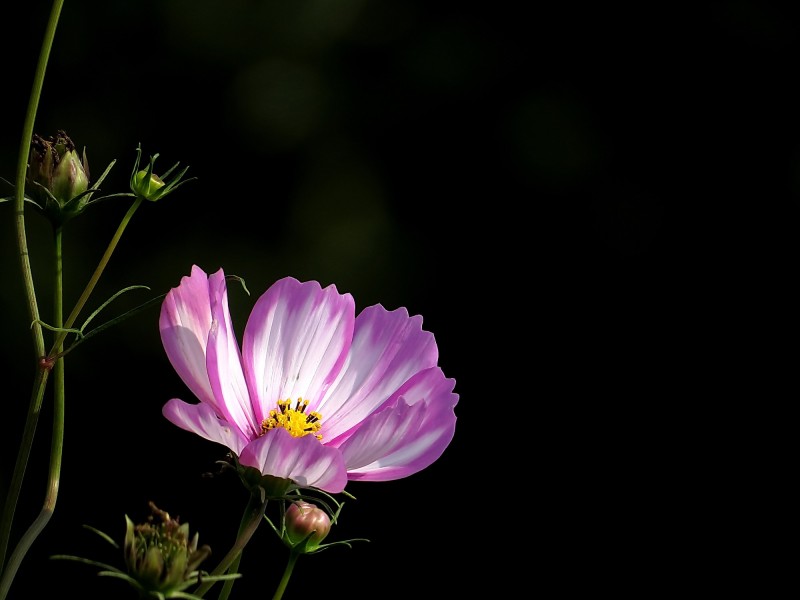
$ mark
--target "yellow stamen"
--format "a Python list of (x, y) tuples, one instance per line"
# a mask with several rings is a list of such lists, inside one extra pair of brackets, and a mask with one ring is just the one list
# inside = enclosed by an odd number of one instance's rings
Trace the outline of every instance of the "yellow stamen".
[(310, 401), (298, 398), (293, 409), (290, 399), (277, 401), (277, 409), (272, 409), (267, 417), (261, 422), (262, 434), (272, 429), (279, 428), (285, 428), (293, 437), (301, 437), (313, 433), (318, 440), (322, 440), (322, 435), (317, 433), (321, 427), (321, 414), (314, 411), (306, 415), (305, 411)]

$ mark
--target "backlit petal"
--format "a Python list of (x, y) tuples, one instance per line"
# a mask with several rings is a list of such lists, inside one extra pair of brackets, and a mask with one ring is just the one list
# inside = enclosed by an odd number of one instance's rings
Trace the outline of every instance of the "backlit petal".
[(179, 286), (169, 291), (162, 304), (159, 323), (162, 342), (168, 358), (181, 379), (199, 400), (216, 406), (206, 369), (206, 353), (207, 339), (211, 324), (211, 314), (207, 274), (196, 266), (192, 266), (191, 276), (183, 276)]
[(223, 272), (221, 270), (209, 277), (212, 321), (209, 336), (207, 362), (208, 374), (213, 391), (222, 415), (230, 422), (234, 424), (252, 440), (261, 432), (260, 420), (256, 422), (243, 372), (239, 347), (234, 333), (228, 306), (227, 288)]
[(258, 300), (250, 316), (244, 332), (242, 352), (247, 380), (251, 393), (258, 401), (253, 404), (259, 423), (279, 400), (303, 398), (311, 402), (309, 410), (313, 410), (341, 368), (352, 338), (354, 323), (354, 302), (351, 294), (339, 294), (334, 285), (323, 288), (315, 281), (301, 283), (297, 279), (287, 277), (273, 284)]
[(207, 403), (190, 404), (178, 399), (172, 399), (162, 408), (162, 413), (169, 421), (185, 430), (192, 432), (214, 442), (221, 444), (239, 454), (249, 440), (223, 419), (219, 418), (212, 407)]
[(455, 380), (445, 378), (439, 367), (425, 371), (414, 377), (393, 396), (387, 408), (369, 417), (339, 448), (344, 456), (349, 480), (384, 481), (402, 478), (422, 470), (439, 458), (453, 438), (456, 419), (453, 409), (458, 401), (458, 395), (452, 392)]
[(348, 482), (343, 459), (338, 450), (324, 446), (312, 435), (294, 437), (283, 429), (274, 429), (253, 441), (243, 449), (239, 459), (241, 464), (259, 469), (262, 474), (293, 480), (299, 487), (316, 487), (331, 493), (340, 493)]
[(438, 351), (433, 334), (422, 329), (422, 316), (409, 317), (405, 308), (388, 311), (380, 305), (374, 305), (361, 312), (356, 319), (353, 341), (348, 358), (336, 382), (330, 389), (323, 403), (317, 409), (323, 416), (321, 432), (326, 443), (346, 432), (377, 410), (407, 381), (419, 371), (435, 366), (438, 360)]

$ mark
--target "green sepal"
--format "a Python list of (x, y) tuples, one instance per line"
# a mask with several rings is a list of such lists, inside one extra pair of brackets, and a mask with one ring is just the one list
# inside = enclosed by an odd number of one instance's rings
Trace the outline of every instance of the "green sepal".
[(287, 494), (298, 487), (292, 480), (268, 475), (264, 475), (257, 469), (253, 467), (242, 465), (238, 462), (238, 458), (234, 456), (235, 463), (237, 472), (246, 489), (252, 493), (260, 493), (259, 490), (263, 490), (265, 498), (274, 500), (286, 498)]
[(183, 177), (190, 167), (183, 168), (180, 172), (173, 176), (173, 173), (181, 163), (176, 163), (160, 176), (154, 174), (154, 166), (156, 159), (161, 155), (157, 153), (151, 156), (148, 165), (145, 169), (140, 169), (142, 151), (140, 143), (136, 149), (137, 154), (130, 179), (130, 188), (134, 195), (140, 198), (154, 202), (159, 200), (187, 182), (196, 179), (195, 176), (184, 180)]

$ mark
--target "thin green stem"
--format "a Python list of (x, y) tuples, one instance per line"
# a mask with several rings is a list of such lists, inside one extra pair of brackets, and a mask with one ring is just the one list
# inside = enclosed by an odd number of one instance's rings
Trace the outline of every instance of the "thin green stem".
[[(53, 370), (54, 378), (54, 401), (53, 428), (51, 443), (50, 465), (45, 499), (40, 513), (22, 537), (10, 557), (0, 581), (0, 600), (5, 599), (18, 569), (31, 546), (49, 522), (54, 512), (58, 496), (62, 458), (64, 431), (65, 387), (64, 359), (60, 358), (55, 362)], [(61, 327), (63, 323), (63, 275), (62, 232), (60, 227), (55, 229), (54, 242), (55, 265), (54, 270), (54, 299), (53, 322), (56, 327)], [(59, 352), (64, 348), (59, 344), (55, 349)]]
[[(214, 576), (221, 575), (227, 572), (233, 564), (240, 556), (244, 548), (263, 519), (267, 503), (266, 495), (262, 493), (252, 492), (241, 521), (236, 540), (233, 546), (210, 575)], [(204, 582), (192, 594), (201, 598), (216, 582)]]
[(33, 442), (46, 386), (50, 371), (46, 369), (40, 369), (37, 373), (34, 384), (21, 442), (9, 488), (3, 508), (2, 519), (0, 519), (0, 567), (4, 563), (11, 532), (11, 528)]
[[(63, 344), (67, 333), (60, 333), (48, 355), (47, 360), (41, 364), (37, 376), (26, 422), (21, 445), (7, 498), (3, 508), (2, 520), (0, 520), (0, 566), (3, 564), (9, 541), (13, 519), (34, 437), (50, 367), (59, 362), (54, 359), (63, 355)], [(60, 326), (63, 330), (71, 327), (91, 294), (133, 215), (141, 204), (143, 199), (137, 198), (122, 219), (100, 262), (67, 321)], [(59, 287), (58, 301), (59, 315), (63, 314), (63, 304)], [(44, 354), (44, 344), (38, 357)], [(60, 260), (60, 246), (58, 255)], [(58, 239), (60, 245), (60, 232)]]
[[(123, 218), (105, 251), (99, 263), (76, 304), (69, 316), (63, 325), (63, 329), (68, 329), (73, 326), (80, 312), (85, 305), (100, 278), (131, 218), (143, 201), (143, 197), (137, 197)], [(57, 356), (68, 333), (65, 330), (57, 335), (55, 343), (48, 356), (51, 357)]]
[(292, 550), (290, 553), (288, 561), (280, 582), (273, 596), (273, 600), (281, 600), (282, 597), (287, 587), (295, 565), (300, 554)]
[[(24, 209), (24, 195), (28, 161), (38, 107), (48, 63), (64, 0), (54, 0), (46, 28), (34, 76), (20, 142), (15, 183), (15, 220), (19, 257), (30, 321), (36, 361), (44, 355), (45, 349), (42, 328), (39, 324), (40, 320), (27, 242)], [(49, 371), (38, 364), (20, 449), (0, 521), (0, 572), (2, 572), (12, 527), (13, 518), (34, 436)], [(0, 581), (0, 586), (6, 581), (5, 574)], [(6, 595), (0, 587), (0, 599)]]
[[(218, 600), (227, 600), (229, 596), (235, 582), (234, 578), (224, 581), (222, 588), (218, 597)], [(228, 568), (227, 571), (237, 572), (242, 556), (242, 552), (240, 552)]]
[(47, 25), (35, 73), (30, 97), (24, 123), (18, 158), (15, 192), (15, 216), (18, 245), (25, 291), (27, 298), (29, 314), (33, 325), (32, 330), (36, 359), (44, 356), (44, 342), (41, 328), (38, 324), (39, 314), (28, 250), (24, 216), (24, 195), (27, 167), (36, 116), (48, 62), (64, 0), (54, 0)]
[[(58, 357), (63, 356), (63, 344), (67, 333), (60, 333), (45, 362), (40, 364), (36, 379), (15, 468), (0, 522), (0, 567), (2, 567), (7, 549), (14, 515), (33, 441), (50, 368)], [(68, 319), (61, 327), (66, 330), (71, 327), (95, 286), (133, 215), (141, 204), (142, 198), (137, 198), (124, 216), (117, 229), (93, 275)], [(59, 291), (58, 307), (63, 312), (63, 303)], [(44, 353), (44, 346), (42, 342), (41, 351), (37, 356), (42, 357)]]

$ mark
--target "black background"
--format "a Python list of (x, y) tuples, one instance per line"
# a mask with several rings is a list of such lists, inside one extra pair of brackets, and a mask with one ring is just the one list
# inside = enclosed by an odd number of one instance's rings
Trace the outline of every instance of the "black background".
[[(282, 275), (316, 280), (354, 294), (358, 309), (376, 303), (420, 314), (438, 341), (441, 366), (460, 394), (456, 437), (438, 462), (406, 480), (348, 487), (353, 494), (331, 539), (366, 537), (372, 542), (301, 559), (285, 597), (319, 594), (353, 598), (496, 594), (515, 588), (556, 589), (553, 597), (591, 590), (639, 593), (681, 589), (685, 576), (700, 573), (704, 535), (677, 556), (669, 551), (714, 478), (715, 452), (703, 453), (694, 435), (705, 426), (706, 401), (718, 399), (716, 364), (732, 334), (730, 308), (749, 288), (744, 275), (761, 269), (755, 250), (784, 241), (778, 212), (796, 203), (798, 170), (797, 15), (785, 7), (746, 1), (643, 7), (618, 2), (593, 7), (569, 3), (524, 10), (516, 3), (468, 6), (447, 2), (195, 2), (66, 2), (51, 57), (35, 129), (45, 137), (62, 128), (87, 152), (93, 177), (117, 159), (103, 191), (125, 191), (139, 142), (146, 156), (159, 152), (156, 172), (180, 161), (197, 180), (137, 212), (86, 310), (93, 309), (122, 286), (147, 285), (152, 290), (128, 293), (109, 309), (122, 311), (174, 287), (193, 265), (243, 276), (252, 295), (231, 291), (231, 311), (240, 332), (256, 297)], [(88, 342), (67, 359), (66, 433), (59, 500), (54, 517), (24, 562), (10, 597), (27, 598), (61, 588), (88, 598), (132, 597), (119, 581), (97, 579), (90, 567), (47, 560), (54, 553), (78, 554), (121, 566), (121, 559), (81, 527), (85, 523), (122, 539), (125, 514), (141, 521), (148, 499), (189, 523), (214, 550), (208, 569), (232, 541), (247, 495), (234, 477), (204, 478), (223, 450), (167, 423), (159, 411), (168, 398), (190, 396), (162, 353), (155, 307)], [(3, 204), (2, 215), (2, 484), (9, 478), (35, 370), (10, 204)], [(39, 2), (20, 11), (7, 3), (0, 11), (4, 35), (0, 176), (13, 181), (23, 117), (49, 7)], [(64, 271), (67, 312), (78, 297), (129, 204), (125, 200), (102, 203), (66, 227)], [(234, 597), (271, 597), (287, 555), (265, 526), (246, 550)], [(19, 529), (35, 518), (44, 496), (51, 412), (48, 403), (42, 415), (17, 520)], [(48, 223), (29, 211), (26, 221), (42, 315), (49, 315), (51, 248)]]

